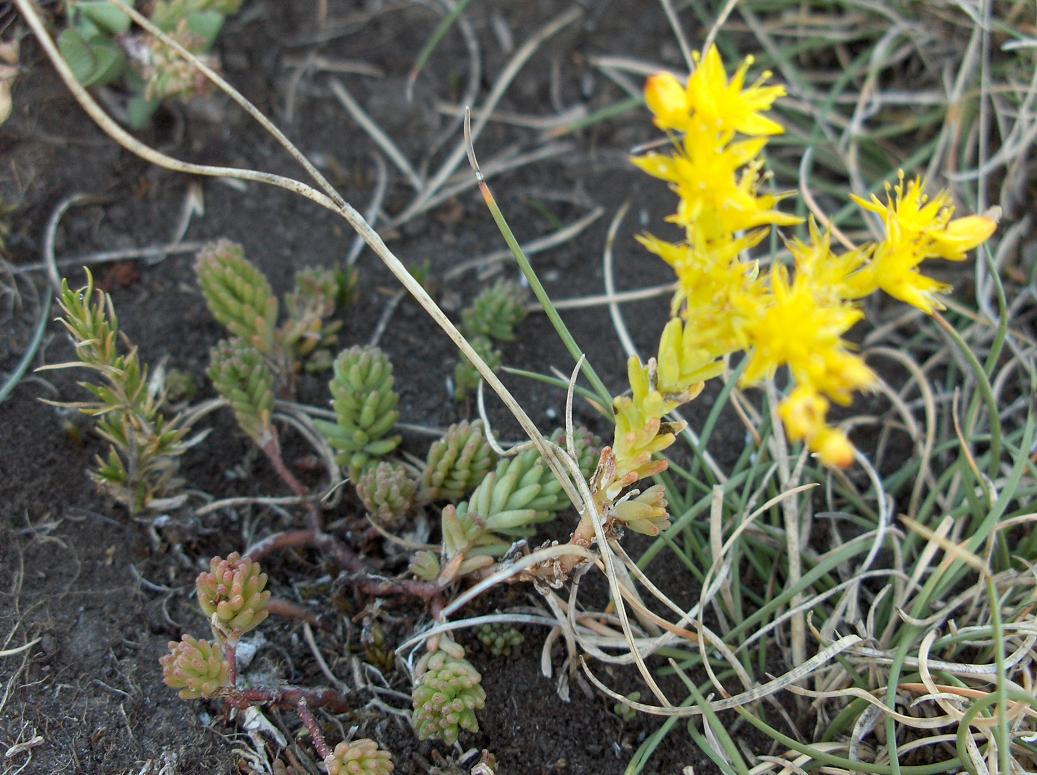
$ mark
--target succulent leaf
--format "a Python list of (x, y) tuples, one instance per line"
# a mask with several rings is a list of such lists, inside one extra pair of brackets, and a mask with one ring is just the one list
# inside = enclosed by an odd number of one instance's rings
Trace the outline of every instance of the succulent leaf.
[(226, 239), (205, 245), (198, 254), (195, 267), (198, 280), (207, 304), (214, 317), (236, 337), (244, 340), (268, 358), (280, 358), (278, 339), (275, 328), (278, 314), (278, 302), (266, 277), (245, 257), (243, 247)]
[(515, 281), (499, 280), (492, 286), (483, 290), (462, 313), (462, 328), (467, 337), (485, 336), (499, 341), (508, 342), (515, 338), (514, 327), (526, 317), (525, 305), (527, 294), (525, 289)]
[(477, 631), (477, 638), (486, 650), (494, 656), (510, 656), (517, 647), (521, 645), (524, 639), (523, 635), (514, 627), (491, 623), (480, 626)]
[(399, 415), (397, 411), (398, 396), (395, 391), (392, 365), (383, 351), (375, 347), (352, 347), (339, 354), (334, 363), (334, 376), (329, 384), (337, 423), (314, 421), (317, 427), (339, 453), (337, 457), (339, 464), (347, 468), (352, 479), (357, 482), (363, 470), (373, 459), (387, 454), (397, 447), (401, 438), (397, 435), (389, 436)]
[[(454, 374), (455, 392), (455, 399), (462, 402), (470, 392), (476, 390), (482, 377), (476, 368), (467, 357), (463, 356), (456, 365)], [(500, 351), (489, 337), (479, 335), (471, 337), (469, 343), (475, 351), (495, 374), (500, 369), (503, 357)]]

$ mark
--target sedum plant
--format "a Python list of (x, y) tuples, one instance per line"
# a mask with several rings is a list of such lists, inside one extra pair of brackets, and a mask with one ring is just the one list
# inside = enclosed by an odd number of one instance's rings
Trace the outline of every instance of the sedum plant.
[[(307, 267), (296, 272), (294, 289), (285, 296), (284, 304), (280, 305), (268, 280), (256, 266), (246, 258), (242, 245), (226, 240), (220, 240), (202, 247), (197, 256), (195, 269), (199, 284), (210, 312), (231, 334), (261, 353), (271, 366), (280, 385), (290, 383), (291, 373), (302, 365), (311, 370), (322, 368), (331, 357), (327, 349), (334, 346), (341, 323), (329, 320), (340, 304), (355, 295), (356, 277), (354, 271), (346, 274), (323, 268)], [(279, 312), (283, 308), (286, 314), (284, 321), (278, 326)]]
[(391, 434), (398, 416), (397, 410), (398, 396), (395, 390), (392, 365), (383, 351), (375, 347), (352, 347), (339, 354), (334, 363), (334, 375), (329, 385), (336, 418), (336, 423), (315, 420), (314, 424), (338, 452), (337, 461), (346, 469), (353, 480), (357, 481), (366, 466), (376, 459), (393, 451), (399, 444), (400, 436)]
[(221, 240), (203, 247), (197, 255), (195, 269), (199, 284), (211, 314), (235, 337), (243, 341), (268, 358), (275, 360), (281, 356), (281, 345), (277, 335), (278, 301), (266, 277), (245, 257), (243, 246), (228, 240)]
[[(497, 556), (504, 555), (515, 539), (531, 536), (536, 525), (550, 520), (570, 503), (562, 487), (537, 450), (529, 449), (519, 454), (500, 461), (495, 470), (484, 476), (468, 500), (446, 506), (442, 512), (443, 553), (446, 563), (440, 575), (441, 583), (489, 567)], [(586, 477), (590, 475), (596, 455), (597, 440), (586, 430), (580, 429), (574, 435), (577, 458)], [(560, 440), (561, 432), (552, 435), (552, 441)]]
[[(58, 45), (62, 55), (79, 81), (85, 86), (105, 86), (119, 84), (129, 95), (125, 112), (125, 121), (135, 128), (144, 126), (162, 101), (174, 98), (188, 99), (205, 91), (207, 83), (195, 67), (180, 57), (172, 47), (148, 34), (133, 32), (131, 18), (113, 3), (102, 0), (69, 0), (67, 4), (67, 26), (58, 38)], [(218, 61), (211, 50), (227, 16), (238, 11), (242, 0), (159, 0), (151, 5), (149, 19), (159, 30), (212, 67), (218, 67)]]
[[(478, 388), (481, 377), (475, 366), (464, 356), (455, 366), (454, 375), (454, 395), (457, 400), (461, 401)], [(488, 336), (479, 335), (469, 339), (469, 343), (476, 352), (493, 372), (497, 372), (501, 367), (503, 360), (503, 355)]]
[(196, 590), (199, 607), (209, 617), (215, 631), (222, 633), (226, 639), (236, 640), (262, 623), (269, 614), (267, 607), (271, 593), (265, 590), (267, 575), (262, 573), (258, 563), (235, 552), (228, 555), (226, 559), (215, 556), (211, 561), (209, 571), (199, 574), (196, 581)]
[(388, 751), (380, 749), (375, 741), (365, 738), (337, 744), (333, 752), (323, 759), (328, 775), (390, 775), (395, 770), (391, 755)]
[[(678, 243), (643, 234), (638, 241), (674, 269), (677, 281), (670, 318), (660, 337), (657, 354), (644, 363), (634, 355), (628, 361), (629, 392), (614, 398), (615, 431), (591, 482), (595, 509), (612, 529), (621, 526), (653, 535), (668, 524), (662, 491), (627, 489), (667, 468), (667, 461), (656, 456), (671, 446), (684, 425), (664, 418), (700, 394), (706, 381), (723, 373), (727, 357), (742, 351), (749, 357), (740, 384), (751, 387), (786, 370), (792, 387), (776, 409), (790, 440), (803, 442), (827, 466), (848, 467), (856, 453), (846, 433), (826, 421), (831, 402), (848, 406), (856, 392), (873, 387), (877, 378), (844, 337), (864, 316), (861, 300), (881, 290), (930, 314), (942, 306), (936, 294), (948, 288), (918, 271), (925, 259), (959, 260), (993, 234), (997, 224), (993, 214), (954, 217), (954, 206), (946, 192), (930, 197), (921, 178), (887, 187), (886, 199), (854, 200), (883, 219), (884, 239), (839, 252), (833, 247), (831, 234), (810, 223), (808, 240), (788, 240), (793, 267), (775, 261), (768, 272), (746, 255), (777, 227), (797, 225), (802, 221), (777, 209), (787, 195), (764, 192), (764, 150), (770, 138), (785, 131), (779, 123), (763, 114), (785, 93), (784, 86), (767, 85), (768, 72), (746, 88), (749, 57), (729, 79), (715, 45), (703, 55), (696, 54), (697, 67), (684, 84), (667, 72), (649, 78), (644, 95), (658, 127), (674, 137), (673, 152), (647, 154), (632, 161), (646, 173), (667, 182), (678, 197), (677, 210), (669, 219), (684, 232)], [(590, 509), (582, 515), (571, 541), (587, 547), (596, 537)], [(539, 570), (553, 579), (580, 563), (575, 557)]]
[(280, 330), (280, 335), (286, 346), (295, 353), (297, 358), (306, 358), (306, 370), (318, 370), (330, 365), (329, 349), (335, 345), (341, 322), (328, 320), (334, 313), (341, 299), (347, 304), (355, 288), (356, 271), (351, 271), (348, 277), (328, 268), (309, 267), (299, 270), (294, 276), (294, 290), (285, 296), (285, 307), (287, 318)]
[(496, 455), (486, 438), (482, 421), (469, 422), (464, 421), (449, 427), (443, 437), (431, 445), (421, 477), (421, 488), (417, 497), (422, 503), (443, 500), (456, 502), (470, 493), (495, 464)]
[(484, 648), (495, 657), (510, 656), (521, 645), (524, 640), (522, 633), (514, 627), (489, 623), (480, 626), (476, 633), (478, 639)]
[(274, 404), (274, 393), (275, 377), (267, 362), (259, 352), (240, 339), (222, 341), (210, 351), (210, 363), (208, 374), (216, 390), (230, 405), (240, 428), (262, 449), (275, 438), (275, 432), (271, 421)]
[(452, 640), (441, 638), (436, 646), (426, 653), (418, 663), (415, 682), (412, 692), (412, 724), (420, 740), (439, 739), (450, 745), (456, 742), (461, 731), (478, 732), (478, 722), (475, 712), (485, 707), (486, 695), (481, 686), (481, 675), (465, 658), (465, 649)]
[[(515, 328), (526, 316), (525, 304), (527, 297), (526, 289), (514, 281), (498, 280), (494, 285), (483, 290), (462, 313), (462, 329), (474, 349), (493, 371), (498, 371), (502, 362), (502, 355), (495, 342), (512, 342), (515, 338)], [(454, 376), (455, 398), (462, 400), (477, 387), (481, 378), (476, 369), (465, 357), (456, 364)]]
[(96, 418), (96, 431), (108, 444), (107, 455), (97, 457), (93, 477), (100, 489), (135, 513), (148, 509), (165, 509), (180, 503), (183, 497), (176, 494), (181, 484), (177, 476), (179, 458), (188, 447), (185, 437), (187, 432), (179, 416), (168, 418), (163, 411), (165, 398), (160, 374), (149, 375), (147, 365), (141, 362), (136, 346), (121, 333), (110, 295), (95, 289), (92, 275), (87, 270), (87, 285), (74, 291), (64, 279), (58, 301), (63, 313), (60, 319), (72, 340), (78, 360), (45, 368), (84, 368), (97, 374), (101, 381), (80, 383), (96, 400), (68, 405)]
[(395, 527), (414, 505), (417, 488), (417, 483), (411, 476), (403, 465), (395, 462), (383, 461), (369, 466), (364, 470), (356, 484), (357, 493), (369, 513), (390, 527)]
[(198, 606), (209, 619), (214, 640), (199, 640), (185, 633), (179, 642), (169, 641), (167, 654), (160, 658), (164, 682), (186, 700), (220, 699), (230, 708), (244, 710), (255, 705), (273, 706), (294, 710), (306, 728), (316, 750), (324, 760), (330, 773), (370, 773), (380, 775), (392, 772), (391, 757), (368, 740), (360, 740), (330, 748), (311, 708), (325, 707), (338, 712), (349, 710), (351, 705), (333, 689), (308, 689), (291, 686), (238, 688), (237, 649), (240, 638), (263, 622), (270, 613), (270, 592), (265, 590), (267, 577), (253, 556), (232, 553), (225, 558), (213, 557), (208, 571), (199, 574), (196, 580)]
[(180, 642), (170, 641), (168, 645), (169, 652), (160, 659), (164, 680), (167, 686), (179, 690), (179, 696), (184, 700), (211, 699), (231, 686), (230, 669), (225, 657), (222, 645), (214, 641), (196, 639), (190, 635), (184, 633)]
[(498, 280), (494, 285), (483, 290), (462, 313), (462, 331), (469, 337), (484, 336), (497, 341), (508, 342), (515, 340), (515, 328), (526, 316), (525, 304), (528, 295), (523, 287), (514, 281)]

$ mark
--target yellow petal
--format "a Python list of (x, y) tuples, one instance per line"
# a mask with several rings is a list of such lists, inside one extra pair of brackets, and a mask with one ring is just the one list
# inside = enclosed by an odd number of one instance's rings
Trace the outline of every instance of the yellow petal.
[(989, 215), (973, 215), (955, 219), (949, 222), (945, 230), (933, 234), (935, 255), (948, 260), (960, 261), (965, 259), (966, 253), (984, 242), (993, 234), (997, 227), (997, 220)]

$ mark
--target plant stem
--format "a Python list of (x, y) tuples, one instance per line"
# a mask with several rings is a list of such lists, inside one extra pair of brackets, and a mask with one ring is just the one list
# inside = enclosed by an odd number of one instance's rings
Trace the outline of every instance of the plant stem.
[(310, 735), (312, 743), (319, 756), (323, 759), (327, 759), (331, 754), (331, 750), (326, 741), (319, 723), (309, 708), (305, 697), (298, 699), (295, 709), (297, 713)]

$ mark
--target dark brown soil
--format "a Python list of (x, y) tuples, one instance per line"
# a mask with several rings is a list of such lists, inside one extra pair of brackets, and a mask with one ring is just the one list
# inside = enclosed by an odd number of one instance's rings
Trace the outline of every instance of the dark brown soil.
[[(255, 509), (197, 519), (189, 513), (172, 514), (153, 532), (95, 493), (86, 473), (102, 446), (79, 415), (39, 401), (82, 399), (73, 372), (48, 372), (25, 379), (0, 409), (3, 444), (0, 453), (0, 650), (14, 650), (0, 658), (0, 741), (5, 749), (35, 740), (4, 763), (6, 773), (257, 773), (243, 753), (254, 745), (215, 705), (182, 702), (161, 683), (158, 659), (169, 639), (206, 630), (190, 599), (192, 579), (210, 555), (241, 549), (248, 538), (301, 522), (302, 514)], [(343, 76), (354, 95), (412, 159), (420, 159), (446, 126), (435, 102), (455, 101), (469, 61), (458, 33), (449, 33), (418, 82), (414, 104), (405, 102), (402, 87), (414, 57), (439, 19), (422, 4), (330, 3), (329, 39), (318, 43), (314, 3), (251, 0), (220, 37), (227, 77), (321, 164), (348, 200), (365, 210), (373, 187), (372, 143), (330, 96), (327, 75), (306, 76), (298, 83), (292, 120), (285, 117), (293, 61), (309, 54), (367, 62), (383, 70), (385, 77)], [(150, 167), (103, 137), (68, 95), (31, 39), (26, 37), (13, 117), (0, 131), (3, 197), (18, 204), (7, 252), (15, 268), (40, 261), (44, 225), (59, 199), (76, 192), (102, 195), (103, 201), (71, 210), (58, 233), (58, 258), (168, 241), (192, 179)], [(624, 200), (634, 203), (616, 242), (618, 286), (629, 289), (667, 280), (667, 270), (633, 243), (634, 231), (658, 224), (671, 205), (665, 190), (629, 168), (628, 148), (656, 136), (645, 115), (636, 111), (570, 136), (565, 155), (509, 173), (493, 186), (518, 236), (530, 241), (600, 205), (606, 213), (577, 239), (535, 257), (538, 270), (555, 299), (603, 292), (601, 254), (609, 219)], [(496, 661), (472, 647), (489, 699), (479, 734), (462, 737), (463, 746), (492, 750), (505, 773), (619, 773), (656, 720), (622, 723), (605, 700), (573, 680), (569, 704), (539, 672), (544, 631), (528, 628), (520, 655)], [(546, 42), (520, 74), (499, 108), (542, 117), (579, 102), (594, 110), (621, 100), (625, 94), (586, 64), (589, 56), (608, 53), (679, 63), (660, 11), (635, 0), (588, 3), (582, 18)], [(242, 192), (212, 179), (201, 181), (206, 212), (192, 221), (187, 239), (228, 238), (241, 242), (281, 292), (299, 266), (340, 262), (354, 239), (333, 216), (288, 193), (252, 185)], [(94, 272), (111, 289), (123, 328), (149, 361), (189, 371), (209, 395), (204, 373), (208, 349), (222, 336), (194, 285), (189, 255)], [(361, 632), (377, 621), (391, 650), (424, 614), (417, 606), (378, 605), (317, 581), (333, 571), (306, 552), (282, 557), (269, 566), (275, 595), (303, 601), (330, 622), (316, 641), (335, 673), (350, 683), (351, 657), (372, 658)], [(141, 137), (181, 158), (297, 174), (293, 163), (242, 114), (215, 96), (189, 109), (165, 110)], [(415, 305), (403, 302), (380, 342), (395, 363), (403, 421), (443, 427), (475, 410), (450, 401), (446, 387), (455, 358), (452, 346)], [(504, 246), (476, 191), (470, 191), (384, 235), (399, 256), (416, 265), (428, 260), (434, 280), (458, 263)], [(216, 496), (285, 494), (283, 485), (232, 424), (229, 413), (210, 416), (211, 435), (185, 458), (183, 472), (191, 488)], [(452, 758), (446, 746), (419, 744), (402, 719), (367, 706), (370, 695), (357, 693), (358, 712), (324, 721), (333, 742), (354, 725), (394, 751), (400, 773), (423, 772)], [(498, 18), (519, 45), (564, 8), (546, 1), (473, 4), (468, 14), (483, 45), (483, 98), (508, 59), (493, 30)], [(296, 623), (273, 620), (261, 630), (266, 643), (251, 669), (303, 685), (325, 684)], [(581, 346), (611, 389), (624, 384), (623, 355), (602, 307), (565, 314)], [(395, 284), (369, 252), (360, 257), (363, 294), (344, 317), (346, 343), (367, 342)], [(506, 363), (543, 372), (572, 370), (572, 362), (542, 315), (525, 321), (519, 343), (506, 347)], [(679, 727), (661, 747), (645, 772), (713, 771)], [(563, 412), (564, 394), (513, 376), (506, 380), (537, 423), (552, 428)], [(627, 304), (623, 310), (637, 345), (647, 349), (658, 335), (666, 301)], [(483, 164), (512, 143), (528, 149), (544, 142), (534, 131), (491, 124), (477, 145)], [(470, 272), (438, 288), (443, 305), (456, 310), (482, 283)], [(51, 326), (35, 365), (67, 361), (72, 351), (58, 326)], [(398, 214), (411, 198), (405, 179), (391, 171), (384, 211)], [(36, 309), (30, 293), (10, 324), (18, 343), (26, 342)], [(710, 445), (721, 460), (736, 458), (743, 434), (724, 430)], [(307, 376), (300, 386), (301, 399), (324, 405), (323, 380)], [(510, 590), (484, 608), (535, 601), (532, 590)], [(517, 437), (517, 427), (493, 401), (490, 414), (501, 435)], [(281, 773), (308, 749), (304, 742), (280, 756)], [(385, 667), (392, 689), (409, 690), (402, 670)], [(13, 369), (20, 349), (7, 342), (0, 370)], [(329, 520), (349, 520), (355, 504), (347, 498)], [(690, 577), (673, 570), (673, 586), (687, 596)], [(270, 719), (294, 733), (297, 721), (273, 712)], [(407, 450), (422, 456), (427, 440), (407, 438)], [(691, 419), (706, 416), (709, 396), (695, 404)], [(306, 451), (287, 436), (290, 463)], [(625, 692), (635, 687), (627, 677), (609, 679)], [(581, 406), (577, 420), (594, 425), (595, 416)]]

